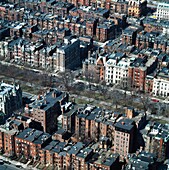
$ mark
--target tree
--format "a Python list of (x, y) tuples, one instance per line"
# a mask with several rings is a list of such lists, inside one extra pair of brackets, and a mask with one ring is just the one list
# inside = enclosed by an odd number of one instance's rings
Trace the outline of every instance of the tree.
[(106, 82), (105, 81), (101, 81), (99, 86), (99, 90), (101, 97), (102, 95), (105, 100), (108, 96), (108, 92), (107, 94), (108, 91), (107, 89)]
[(141, 96), (140, 100), (141, 98), (141, 103), (143, 107), (144, 112), (146, 112), (151, 105), (151, 104), (150, 100), (151, 102), (149, 95), (148, 94), (145, 94), (141, 95)]
[(71, 89), (73, 84), (74, 76), (73, 72), (71, 70), (67, 69), (67, 70), (64, 71), (66, 72), (61, 72), (60, 74), (62, 82), (64, 87), (67, 92), (70, 92)]

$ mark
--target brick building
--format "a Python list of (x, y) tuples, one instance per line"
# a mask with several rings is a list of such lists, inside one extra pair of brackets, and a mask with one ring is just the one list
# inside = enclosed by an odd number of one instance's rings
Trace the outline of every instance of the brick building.
[(143, 58), (139, 58), (135, 59), (135, 61), (129, 66), (128, 71), (128, 75), (131, 79), (132, 81), (131, 85), (134, 87), (135, 87), (140, 90), (143, 91), (145, 90), (146, 76), (149, 74), (153, 73), (153, 72), (157, 67), (157, 59), (156, 57), (152, 57), (148, 59), (147, 60), (145, 55)]
[(70, 102), (69, 103), (65, 103), (67, 104), (61, 106), (62, 114), (62, 128), (67, 131), (72, 132), (74, 133), (75, 129), (75, 116), (77, 112), (78, 106), (80, 105), (75, 105)]
[(142, 27), (134, 26), (131, 26), (127, 27), (124, 31), (123, 29), (122, 38), (122, 42), (127, 44), (134, 45), (135, 45), (136, 41), (137, 33), (141, 31), (143, 28)]
[[(107, 110), (108, 111), (105, 111), (99, 108), (97, 108), (93, 106), (87, 106), (89, 107), (79, 108), (77, 114), (75, 118), (75, 134), (76, 134), (78, 139), (94, 140), (97, 141), (100, 137), (105, 136), (109, 137), (110, 141), (112, 141), (114, 134), (114, 123), (118, 116), (119, 115), (116, 115)], [(108, 117), (110, 118), (107, 118)]]
[(146, 13), (147, 3), (147, 1), (145, 0), (129, 0), (128, 3), (128, 14), (129, 16), (138, 17), (138, 18)]
[(5, 153), (5, 155), (10, 156), (16, 155), (15, 154), (15, 141), (14, 137), (19, 131), (23, 129), (23, 127), (20, 122), (15, 121), (13, 125), (15, 124), (16, 126), (14, 127), (8, 122), (2, 126), (0, 128), (0, 151), (1, 153)]
[(41, 148), (48, 144), (51, 140), (51, 135), (50, 135), (47, 133), (33, 129), (29, 128), (27, 128), (15, 136), (15, 152), (16, 156), (20, 157), (23, 156), (27, 159), (29, 159), (33, 158), (35, 160), (39, 159), (39, 152)]
[(145, 129), (141, 130), (141, 133), (145, 143), (143, 146), (145, 151), (148, 152), (155, 154), (155, 155), (159, 161), (162, 161), (169, 158), (169, 141), (168, 126), (161, 124), (157, 122), (150, 122), (146, 125)]
[(127, 157), (128, 153), (131, 153), (135, 151), (136, 129), (136, 127), (134, 121), (129, 119), (122, 119), (116, 123), (115, 126), (114, 143), (114, 151), (115, 153), (119, 153), (122, 157)]
[(110, 21), (106, 20), (108, 21), (99, 22), (98, 26), (97, 24), (96, 33), (96, 38), (98, 41), (105, 42), (107, 40), (116, 38), (115, 37), (115, 26), (113, 22), (114, 21)]
[(61, 113), (61, 105), (68, 101), (68, 94), (63, 92), (60, 92), (56, 90), (50, 90), (43, 96), (38, 96), (37, 100), (32, 103), (31, 103), (25, 107), (25, 115), (29, 117), (34, 119), (36, 121), (41, 123), (44, 129), (42, 129), (46, 132), (50, 132), (50, 133), (57, 128), (57, 118)]

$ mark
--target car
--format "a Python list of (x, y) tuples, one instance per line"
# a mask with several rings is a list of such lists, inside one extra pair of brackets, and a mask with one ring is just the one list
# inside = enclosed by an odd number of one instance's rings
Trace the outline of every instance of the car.
[(4, 161), (2, 160), (0, 160), (0, 165), (4, 164)]
[(155, 99), (151, 99), (151, 101), (155, 102), (159, 102), (159, 100)]
[(14, 165), (18, 168), (24, 168), (20, 165)]

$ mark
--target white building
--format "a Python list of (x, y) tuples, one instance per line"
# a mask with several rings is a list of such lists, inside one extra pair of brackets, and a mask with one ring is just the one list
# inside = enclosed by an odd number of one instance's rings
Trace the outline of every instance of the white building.
[(153, 91), (154, 96), (158, 96), (167, 97), (169, 96), (169, 81), (164, 79), (158, 78), (154, 78), (153, 83), (153, 88), (152, 93)]
[(106, 69), (105, 67), (106, 72), (105, 77), (105, 81), (110, 84), (119, 84), (123, 83), (123, 86), (126, 86), (128, 81), (128, 68), (130, 64), (130, 60), (128, 59), (123, 58), (119, 61), (118, 61), (115, 59), (109, 59), (106, 63)]
[(19, 85), (15, 86), (17, 85), (10, 85), (2, 82), (1, 84), (0, 82), (0, 112), (2, 112), (6, 114), (6, 115), (11, 114), (16, 110), (22, 107), (22, 93), (21, 89)]
[(158, 3), (156, 14), (157, 18), (160, 20), (161, 19), (169, 20), (169, 2), (163, 3), (165, 2), (161, 3)]

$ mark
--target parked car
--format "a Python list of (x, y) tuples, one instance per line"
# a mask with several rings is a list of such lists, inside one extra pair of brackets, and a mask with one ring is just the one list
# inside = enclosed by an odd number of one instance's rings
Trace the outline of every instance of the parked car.
[(4, 161), (0, 159), (0, 165), (4, 164)]

